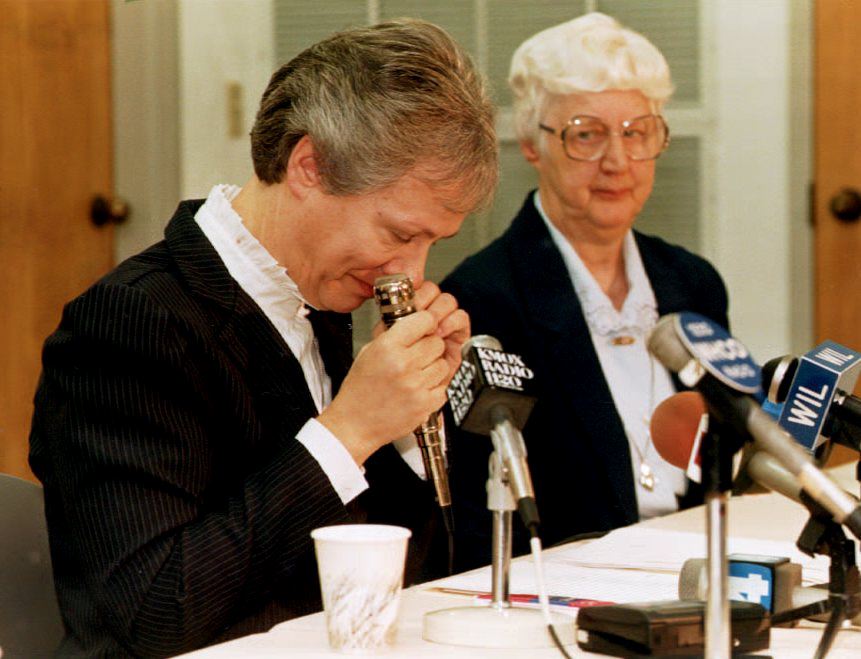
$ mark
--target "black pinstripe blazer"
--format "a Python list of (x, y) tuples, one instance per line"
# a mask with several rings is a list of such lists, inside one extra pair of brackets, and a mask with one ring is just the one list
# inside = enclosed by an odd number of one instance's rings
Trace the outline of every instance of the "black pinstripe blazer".
[[(414, 528), (408, 582), (436, 575), (446, 560), (432, 561), (430, 544), (437, 526), (431, 489), (411, 472), (392, 447), (384, 447), (365, 464), (371, 488), (347, 510), (319, 466), (294, 435), (316, 411), (298, 362), (264, 315), (232, 278), (193, 219), (199, 202), (182, 202), (166, 230), (165, 240), (126, 262), (65, 307), (59, 329), (46, 341), (32, 429), (30, 463), (44, 486), (56, 587), (67, 632), (59, 656), (167, 656), (245, 634), (264, 630), (283, 619), (321, 609), (310, 531), (317, 526), (359, 520), (402, 524)], [(315, 320), (315, 330), (333, 386), (339, 386), (352, 360), (350, 315), (327, 313)]]
[[(520, 354), (535, 373), (537, 403), (523, 431), (546, 546), (580, 534), (605, 531), (639, 521), (628, 441), (593, 345), (580, 303), (561, 255), (533, 203), (531, 192), (507, 231), (494, 242), (459, 265), (440, 287), (454, 295), (470, 315), (472, 334), (489, 334), (499, 339), (506, 351)], [(719, 274), (706, 260), (660, 239), (635, 232), (635, 238), (661, 315), (686, 310), (700, 313), (727, 327), (727, 293)], [(484, 488), (491, 445), (489, 439), (451, 430), (449, 441), (453, 511), (458, 522), (458, 567), (463, 569), (490, 562), (490, 521)], [(527, 553), (529, 539), (519, 523), (515, 524), (515, 551)], [(682, 506), (701, 501), (700, 488), (689, 488), (690, 496), (682, 501)]]

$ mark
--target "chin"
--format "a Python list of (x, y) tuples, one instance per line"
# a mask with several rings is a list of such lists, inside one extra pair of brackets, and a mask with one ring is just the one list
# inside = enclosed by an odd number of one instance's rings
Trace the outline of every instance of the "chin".
[(320, 309), (340, 313), (351, 313), (361, 306), (369, 297), (344, 292), (340, 294), (332, 297), (331, 299), (327, 298), (322, 299)]

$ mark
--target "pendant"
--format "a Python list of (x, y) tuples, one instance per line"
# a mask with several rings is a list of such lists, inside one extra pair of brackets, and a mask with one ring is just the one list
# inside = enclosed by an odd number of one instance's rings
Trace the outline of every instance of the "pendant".
[(633, 344), (636, 340), (635, 337), (626, 335), (619, 335), (610, 339), (610, 344), (614, 346), (624, 346)]
[(655, 484), (655, 477), (650, 466), (644, 462), (640, 462), (640, 471), (639, 482), (646, 490), (653, 491)]

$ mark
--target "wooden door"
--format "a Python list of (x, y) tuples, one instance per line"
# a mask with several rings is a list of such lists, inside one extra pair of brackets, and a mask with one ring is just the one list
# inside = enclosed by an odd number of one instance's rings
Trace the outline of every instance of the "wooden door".
[(95, 194), (107, 195), (112, 190), (108, 0), (0, 0), (0, 306), (0, 471), (32, 479), (27, 463), (28, 439), (34, 393), (40, 369), (40, 353), (43, 340), (57, 326), (63, 304), (108, 270), (112, 262), (112, 227), (96, 228), (89, 219), (89, 205)]
[[(838, 0), (822, 0), (815, 4), (815, 122), (814, 145), (816, 195), (815, 212), (815, 273), (816, 309), (815, 330), (817, 340), (831, 339), (856, 350), (861, 350), (861, 2)], [(847, 191), (839, 200), (846, 219), (837, 219), (830, 206), (843, 189)], [(858, 218), (851, 220), (852, 198), (848, 191), (855, 189), (859, 194)]]

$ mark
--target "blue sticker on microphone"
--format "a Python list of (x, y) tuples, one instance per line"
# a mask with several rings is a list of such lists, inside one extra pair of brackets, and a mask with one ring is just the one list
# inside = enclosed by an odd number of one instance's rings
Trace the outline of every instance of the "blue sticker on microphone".
[(802, 356), (778, 421), (780, 425), (799, 443), (811, 453), (826, 440), (826, 434), (830, 434), (826, 421), (836, 393), (840, 391), (852, 393), (861, 371), (861, 354), (832, 341), (825, 341)]
[(743, 344), (733, 337), (721, 326), (702, 315), (691, 312), (683, 312), (676, 315), (678, 335), (693, 357), (712, 375), (726, 385), (740, 392), (752, 395), (760, 395), (761, 385), (761, 370)]

